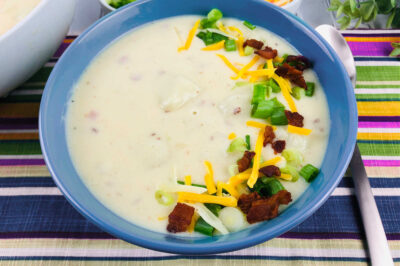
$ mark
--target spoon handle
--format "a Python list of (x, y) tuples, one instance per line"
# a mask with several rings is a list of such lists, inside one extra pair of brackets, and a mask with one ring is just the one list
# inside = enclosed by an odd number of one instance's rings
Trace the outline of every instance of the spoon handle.
[(372, 265), (383, 266), (389, 266), (393, 265), (393, 262), (387, 240), (377, 206), (373, 196), (369, 181), (363, 164), (358, 146), (356, 144), (353, 156), (350, 163), (350, 167), (354, 181), (355, 193), (356, 194), (360, 209), (367, 240)]

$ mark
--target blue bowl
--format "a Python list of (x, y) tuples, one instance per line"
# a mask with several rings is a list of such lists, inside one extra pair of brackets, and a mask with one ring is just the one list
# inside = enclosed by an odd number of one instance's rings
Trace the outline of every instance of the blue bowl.
[[(57, 185), (72, 205), (87, 218), (105, 231), (119, 238), (144, 247), (165, 252), (187, 254), (204, 254), (226, 252), (240, 249), (255, 245), (280, 235), (303, 221), (318, 209), (327, 199), (339, 182), (347, 167), (356, 141), (357, 123), (357, 113), (355, 97), (351, 83), (342, 64), (332, 48), (310, 27), (293, 15), (262, 0), (230, 0), (228, 5), (226, 0), (185, 1), (181, 0), (146, 0), (136, 2), (118, 10), (101, 19), (75, 40), (56, 65), (47, 83), (41, 102), (39, 125), (41, 146), (46, 163)], [(82, 181), (74, 167), (67, 148), (64, 119), (73, 88), (91, 61), (114, 40), (134, 28), (155, 20), (173, 16), (192, 14), (204, 15), (213, 7), (221, 9), (226, 17), (235, 17), (264, 27), (285, 39), (314, 63), (314, 69), (326, 93), (330, 112), (331, 130), (326, 154), (319, 175), (300, 198), (275, 219), (261, 223), (241, 231), (222, 236), (208, 237), (187, 237), (150, 231), (125, 220), (103, 205), (88, 189)]]

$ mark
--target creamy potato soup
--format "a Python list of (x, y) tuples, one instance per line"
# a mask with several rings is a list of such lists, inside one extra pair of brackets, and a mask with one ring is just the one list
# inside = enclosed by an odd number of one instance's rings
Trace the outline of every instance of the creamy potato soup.
[(26, 17), (42, 0), (0, 0), (0, 36), (4, 34), (16, 25)]
[[(192, 232), (195, 222), (198, 229), (200, 219), (206, 220), (206, 229), (201, 228), (194, 231), (210, 235), (207, 225), (215, 228), (214, 233), (225, 233), (238, 230), (258, 221), (270, 219), (265, 217), (253, 217), (249, 220), (254, 203), (250, 204), (248, 211), (243, 205), (252, 199), (242, 198), (251, 195), (258, 198), (262, 204), (272, 198), (276, 187), (266, 188), (270, 194), (250, 194), (266, 190), (258, 189), (271, 180), (283, 186), (293, 202), (301, 195), (317, 172), (313, 171), (321, 165), (326, 149), (329, 132), (329, 116), (326, 98), (315, 74), (310, 68), (303, 71), (304, 79), (316, 86), (311, 97), (301, 91), (299, 100), (294, 97), (296, 85), (285, 83), (292, 91), (292, 95), (285, 94), (288, 88), (273, 92), (269, 86), (272, 76), (282, 83), (286, 81), (272, 74), (290, 58), (283, 54), (299, 55), (289, 43), (261, 27), (246, 27), (241, 20), (225, 18), (218, 21), (218, 26), (209, 30), (209, 38), (226, 38), (207, 46), (202, 39), (192, 35), (208, 30), (197, 28), (199, 16), (180, 16), (152, 22), (130, 32), (114, 42), (93, 60), (76, 85), (68, 107), (66, 126), (69, 150), (77, 171), (90, 190), (103, 204), (126, 220), (152, 230), (163, 232)], [(280, 125), (278, 113), (292, 109), (287, 100), (289, 96), (304, 120), (304, 125), (289, 129), (287, 117), (281, 117), (284, 125)], [(252, 43), (243, 48), (243, 41), (252, 39), (262, 41), (263, 45), (277, 49), (278, 55), (273, 59), (264, 59)], [(262, 104), (273, 101), (282, 107), (273, 109), (278, 114), (262, 119), (253, 116), (263, 116)], [(263, 142), (272, 135), (265, 132), (272, 121), (275, 121), (274, 138), (263, 147)], [(266, 93), (257, 103), (256, 85)], [(281, 200), (275, 207), (282, 211), (288, 203)], [(186, 220), (186, 224), (173, 225), (175, 219)], [(284, 152), (278, 148), (285, 141)], [(313, 168), (302, 170), (307, 164)], [(252, 158), (246, 160), (244, 152)]]

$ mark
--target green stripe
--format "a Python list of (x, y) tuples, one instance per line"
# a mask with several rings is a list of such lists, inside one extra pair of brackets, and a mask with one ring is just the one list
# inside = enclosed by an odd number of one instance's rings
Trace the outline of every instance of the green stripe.
[(4, 141), (0, 141), (0, 155), (24, 155), (41, 154), (41, 150), (40, 146), (39, 141), (35, 140), (14, 140), (6, 141), (2, 140)]
[(357, 71), (357, 81), (395, 81), (400, 80), (400, 74), (399, 67), (397, 66), (358, 66), (356, 67)]
[(0, 98), (0, 103), (11, 103), (32, 102), (40, 102), (41, 98), (41, 95), (11, 95), (5, 98)]
[(371, 88), (369, 89), (382, 88), (399, 88), (400, 90), (400, 85), (357, 85), (354, 87), (362, 89), (367, 89)]
[(374, 100), (372, 99), (384, 100), (388, 100), (388, 101), (392, 100), (396, 100), (400, 99), (400, 93), (398, 94), (356, 94), (356, 99), (367, 99)]
[(43, 67), (31, 78), (26, 82), (46, 82), (53, 68), (54, 67)]
[(359, 148), (362, 155), (383, 156), (400, 156), (400, 144), (396, 144), (366, 143), (358, 143)]

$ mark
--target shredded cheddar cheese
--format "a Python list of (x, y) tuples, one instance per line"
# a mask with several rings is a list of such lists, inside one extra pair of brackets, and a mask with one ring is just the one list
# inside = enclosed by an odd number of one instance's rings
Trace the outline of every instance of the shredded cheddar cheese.
[(206, 186), (209, 194), (213, 194), (216, 192), (216, 188), (214, 180), (213, 171), (211, 163), (209, 161), (205, 161), (204, 164), (207, 170), (207, 172), (205, 176), (204, 177)]
[(216, 196), (203, 194), (199, 194), (187, 192), (178, 192), (178, 202), (181, 202), (179, 203), (190, 201), (190, 202), (209, 203), (213, 203), (218, 204), (229, 207), (236, 207), (237, 205), (237, 201), (235, 197)]
[(240, 196), (238, 191), (230, 184), (221, 183), (222, 190), (223, 189), (224, 189), (232, 196), (236, 198), (240, 198), (238, 197)]
[(212, 51), (219, 50), (223, 48), (224, 48), (225, 40), (223, 40), (219, 42), (211, 45), (209, 45), (201, 49), (203, 51)]
[(258, 128), (261, 129), (265, 129), (266, 126), (270, 126), (275, 130), (277, 129), (276, 126), (274, 126), (267, 124), (255, 121), (250, 120), (246, 122), (246, 125), (252, 127)]
[(188, 226), (187, 231), (190, 233), (192, 233), (194, 230), (195, 225), (199, 217), (199, 215), (195, 212), (192, 217), (191, 224)]
[(220, 54), (216, 54), (231, 70), (237, 74), (239, 73), (239, 70), (224, 56)]
[(218, 196), (222, 196), (222, 188), (223, 190), (222, 186), (222, 182), (218, 181), (217, 184), (217, 190), (216, 195)]
[(195, 35), (200, 23), (200, 19), (196, 21), (194, 26), (193, 27), (189, 32), (187, 39), (184, 46), (178, 48), (178, 52), (182, 51), (183, 50), (188, 50), (190, 47), (193, 39)]
[(229, 134), (228, 139), (231, 140), (235, 139), (236, 138), (236, 134), (233, 132)]
[(274, 60), (271, 59), (267, 60), (267, 69), (271, 70), (274, 69), (273, 62), (273, 61)]
[(240, 56), (244, 56), (244, 51), (243, 47), (244, 39), (243, 37), (239, 37), (237, 41), (236, 40), (236, 44), (238, 48), (239, 54)]
[(281, 176), (277, 177), (279, 178), (287, 181), (291, 181), (292, 180), (292, 176), (289, 174), (287, 174), (281, 173)]
[(260, 77), (264, 76), (268, 77), (272, 77), (274, 74), (275, 69), (256, 69), (258, 70), (248, 71), (245, 73), (248, 74), (252, 76), (253, 77)]
[(286, 81), (281, 77), (275, 74), (274, 74), (273, 78), (278, 84), (281, 89), (282, 93), (282, 94), (287, 102), (291, 111), (293, 112), (297, 112), (297, 109), (292, 97), (291, 96), (289, 90), (288, 90)]
[[(249, 81), (252, 83), (256, 82), (258, 80), (259, 76), (255, 75), (252, 75)], [(265, 64), (266, 63), (262, 63), (258, 65), (257, 70), (262, 70)], [(249, 71), (245, 74), (250, 74), (248, 73), (253, 71)]]
[(258, 178), (259, 172), (260, 162), (261, 152), (263, 147), (264, 135), (264, 129), (260, 129), (256, 143), (254, 153), (255, 151), (255, 154), (253, 162), (253, 166), (252, 171), (247, 183), (250, 188), (254, 188), (253, 187), (256, 182)]
[(274, 62), (281, 63), (284, 61), (284, 58), (277, 56), (273, 59)]
[(169, 216), (166, 216), (162, 217), (158, 217), (157, 220), (162, 221), (162, 220), (166, 220), (168, 217)]
[(242, 77), (248, 69), (249, 69), (254, 65), (256, 64), (260, 57), (256, 55), (256, 56), (252, 57), (254, 58), (240, 70), (236, 77), (231, 77), (231, 79), (236, 80)]
[(185, 185), (190, 186), (191, 186), (192, 182), (191, 179), (191, 175), (187, 175), (186, 177), (185, 175), (184, 181)]
[(288, 132), (297, 134), (302, 135), (308, 135), (313, 131), (310, 129), (308, 129), (294, 126), (290, 125), (288, 125)]
[(236, 37), (241, 38), (239, 37), (244, 38), (243, 32), (238, 28), (233, 26), (229, 26), (228, 29), (236, 35)]
[(269, 165), (274, 165), (281, 161), (281, 157), (276, 157), (274, 158), (264, 162), (261, 165), (260, 163), (260, 168), (262, 168)]
[(228, 35), (229, 35), (229, 34), (222, 22), (218, 22), (217, 25), (218, 29)]

